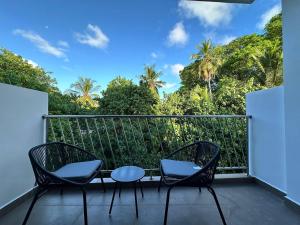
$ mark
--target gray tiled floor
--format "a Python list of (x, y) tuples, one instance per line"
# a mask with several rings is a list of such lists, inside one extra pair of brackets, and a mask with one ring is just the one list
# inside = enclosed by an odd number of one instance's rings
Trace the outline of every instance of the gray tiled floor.
[[(300, 225), (300, 214), (286, 206), (282, 199), (258, 185), (254, 184), (243, 184), (239, 185), (227, 184), (222, 184), (214, 186), (216, 191), (228, 225)], [(90, 225), (132, 225), (136, 224), (151, 225), (160, 225), (163, 221), (164, 208), (166, 193), (165, 188), (159, 193), (153, 188), (144, 188), (145, 195), (144, 200), (139, 193), (138, 199), (139, 209), (139, 219), (135, 218), (134, 199), (133, 190), (129, 189), (123, 190), (121, 198), (116, 195), (115, 202), (111, 217), (108, 212), (112, 194), (111, 190), (104, 194), (101, 190), (88, 190), (88, 216)], [(172, 190), (170, 204), (168, 225), (221, 225), (222, 223), (212, 197), (207, 190), (203, 190), (200, 194), (197, 188), (179, 188)], [(63, 196), (53, 192), (47, 194), (39, 200), (34, 209), (28, 222), (28, 225), (82, 225), (83, 221), (82, 198), (80, 192), (72, 191), (66, 191)], [(0, 218), (0, 225), (10, 225), (21, 224), (29, 204), (29, 201), (22, 204), (6, 215)]]

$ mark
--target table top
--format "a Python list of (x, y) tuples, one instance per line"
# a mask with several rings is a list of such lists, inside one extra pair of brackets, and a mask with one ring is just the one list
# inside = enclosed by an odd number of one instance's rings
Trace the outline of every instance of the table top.
[(133, 182), (137, 181), (141, 179), (145, 176), (145, 172), (144, 169), (141, 168), (136, 166), (122, 166), (124, 167), (120, 167), (112, 171), (111, 176), (112, 179), (119, 182)]

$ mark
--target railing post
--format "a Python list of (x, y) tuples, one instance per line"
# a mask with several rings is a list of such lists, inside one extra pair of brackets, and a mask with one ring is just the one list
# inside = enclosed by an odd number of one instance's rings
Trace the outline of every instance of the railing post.
[(252, 116), (247, 116), (246, 134), (247, 140), (247, 146), (246, 144), (247, 148), (247, 176), (250, 176), (250, 166), (251, 154), (251, 150), (252, 146), (251, 145), (251, 139), (252, 131), (251, 129)]
[(49, 125), (48, 120), (48, 118), (44, 116), (42, 117), (43, 121), (43, 143), (47, 143), (48, 141), (48, 123)]

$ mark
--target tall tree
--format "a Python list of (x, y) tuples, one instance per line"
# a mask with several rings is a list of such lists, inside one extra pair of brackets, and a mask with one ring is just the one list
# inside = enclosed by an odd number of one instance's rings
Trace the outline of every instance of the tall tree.
[(206, 80), (208, 87), (210, 96), (212, 99), (212, 93), (211, 82), (214, 78), (217, 71), (217, 69), (220, 63), (220, 61), (219, 57), (215, 54), (214, 53), (214, 48), (210, 40), (209, 40), (202, 42), (201, 46), (197, 46), (198, 52), (198, 53), (192, 55), (192, 59), (196, 59), (199, 63), (198, 70), (199, 78), (202, 78), (205, 82)]
[(21, 56), (14, 53), (6, 49), (0, 48), (0, 82), (27, 88), (48, 92), (48, 93), (58, 91), (56, 85), (56, 81), (51, 77), (49, 72), (47, 72), (42, 68), (38, 66), (34, 65), (29, 61), (25, 59)]
[(21, 56), (14, 53), (6, 49), (0, 48), (0, 82), (32, 89), (47, 92), (49, 97), (49, 114), (81, 114), (85, 112), (83, 110), (74, 99), (77, 96), (66, 95), (62, 94), (56, 85), (56, 80), (51, 77), (51, 73), (44, 70), (43, 68), (32, 63)]
[(266, 24), (265, 29), (265, 37), (270, 40), (279, 39), (282, 45), (282, 15), (281, 13), (275, 16)]
[(122, 115), (134, 115), (151, 114), (155, 114), (154, 106), (157, 102), (157, 98), (155, 98), (149, 89), (135, 84), (130, 80), (119, 76), (114, 79), (108, 84), (106, 89), (102, 93), (102, 97), (99, 102), (100, 102), (99, 113), (103, 114)]
[(140, 76), (140, 84), (143, 85), (147, 86), (153, 93), (158, 94), (158, 89), (164, 86), (165, 82), (160, 80), (159, 77), (163, 74), (160, 72), (156, 72), (155, 70), (155, 66), (153, 65), (151, 66), (145, 66), (144, 69), (144, 74)]
[(222, 77), (226, 76), (234, 78), (240, 80), (247, 80), (253, 77), (255, 79), (254, 82), (257, 83), (264, 84), (264, 80), (259, 71), (256, 64), (252, 58), (252, 54), (256, 54), (257, 51), (263, 51), (265, 48), (265, 44), (270, 41), (265, 39), (263, 35), (252, 34), (250, 35), (246, 35), (238, 38), (229, 44), (225, 46), (223, 46), (224, 50), (223, 63), (218, 69), (218, 73), (222, 75)]
[(70, 90), (67, 91), (70, 93), (72, 93), (78, 96), (77, 101), (77, 102), (81, 104), (85, 107), (89, 108), (90, 107), (98, 107), (98, 102), (94, 99), (99, 97), (99, 94), (95, 93), (99, 91), (100, 87), (100, 85), (96, 85), (95, 83), (97, 83), (95, 81), (89, 78), (79, 77), (79, 80), (72, 84)]
[(280, 40), (277, 39), (273, 41), (266, 44), (265, 49), (262, 51), (257, 51), (257, 53), (252, 55), (252, 57), (260, 70), (261, 71), (265, 81), (264, 85), (268, 87), (277, 86), (281, 84), (283, 79), (283, 54), (281, 45)]

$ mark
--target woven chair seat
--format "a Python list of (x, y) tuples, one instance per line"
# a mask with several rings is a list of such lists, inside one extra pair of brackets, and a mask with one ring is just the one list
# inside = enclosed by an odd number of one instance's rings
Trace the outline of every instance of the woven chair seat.
[(98, 169), (102, 164), (103, 162), (100, 160), (94, 160), (90, 161), (80, 162), (70, 163), (63, 166), (59, 169), (52, 173), (56, 176), (71, 180), (82, 180), (89, 179)]
[(193, 174), (197, 172), (202, 168), (193, 162), (187, 161), (172, 160), (168, 159), (162, 159), (161, 162), (162, 172), (163, 172), (165, 176), (177, 178), (182, 178), (193, 175)]

